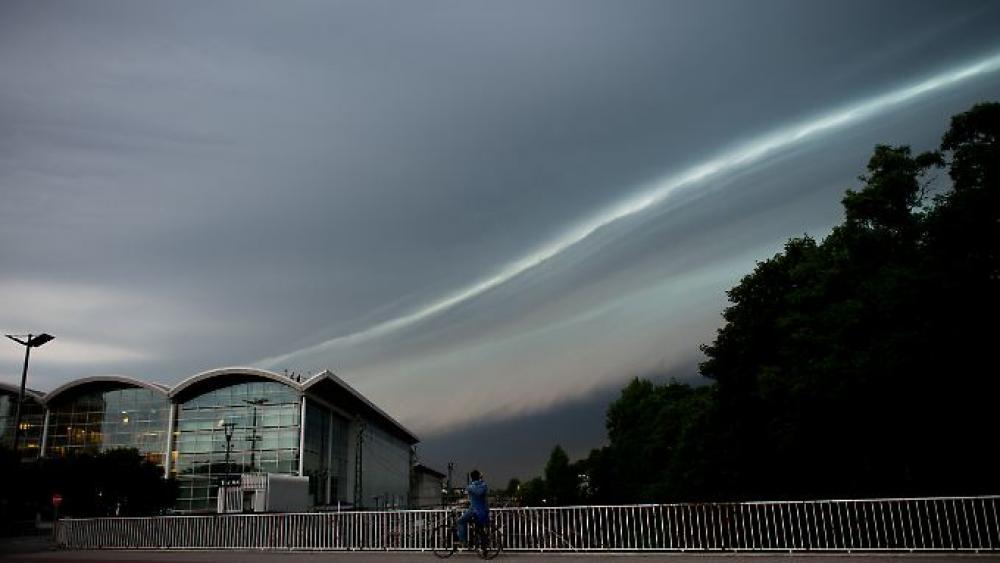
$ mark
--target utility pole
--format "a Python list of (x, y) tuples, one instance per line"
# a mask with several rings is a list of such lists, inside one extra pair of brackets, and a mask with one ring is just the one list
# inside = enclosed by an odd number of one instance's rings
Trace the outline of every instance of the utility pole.
[(257, 435), (257, 408), (266, 404), (268, 399), (262, 398), (257, 399), (245, 400), (243, 401), (252, 407), (252, 435), (244, 438), (251, 443), (251, 461), (250, 466), (251, 472), (255, 472), (255, 454), (257, 442), (263, 439), (263, 437)]
[(408, 493), (406, 499), (406, 508), (416, 508), (418, 503), (417, 500), (416, 474), (415, 467), (418, 462), (417, 447), (414, 445), (410, 447), (409, 454)]
[(447, 502), (450, 502), (453, 495), (452, 481), (453, 471), (455, 463), (453, 461), (449, 461), (447, 465), (448, 470), (446, 490), (447, 490)]
[(358, 432), (356, 440), (355, 465), (354, 496), (354, 500), (355, 508), (359, 508), (363, 502), (363, 486), (362, 482), (363, 476), (363, 455), (364, 435), (367, 426), (365, 421), (359, 418), (357, 420), (358, 428)]

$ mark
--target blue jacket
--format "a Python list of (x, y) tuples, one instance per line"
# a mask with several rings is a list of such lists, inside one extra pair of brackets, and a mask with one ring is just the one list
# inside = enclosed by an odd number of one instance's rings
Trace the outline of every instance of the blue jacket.
[(467, 487), (470, 503), (470, 509), (474, 511), (480, 519), (485, 520), (489, 513), (487, 502), (488, 485), (483, 481), (479, 480), (477, 481), (472, 481)]

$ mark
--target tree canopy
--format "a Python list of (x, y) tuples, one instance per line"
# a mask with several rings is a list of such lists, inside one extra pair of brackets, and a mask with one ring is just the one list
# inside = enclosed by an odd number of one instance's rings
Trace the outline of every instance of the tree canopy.
[[(790, 239), (780, 253), (760, 263), (727, 293), (730, 301), (714, 341), (702, 347), (706, 359), (699, 367), (708, 384), (700, 386), (632, 380), (607, 411), (608, 445), (569, 465), (568, 473), (585, 476), (578, 493), (595, 502), (634, 502), (996, 493), (1000, 472), (993, 446), (997, 425), (993, 411), (1000, 388), (993, 353), (1000, 302), (1000, 103), (985, 103), (954, 117), (938, 151), (915, 154), (908, 146), (877, 146), (857, 189), (848, 190), (842, 201), (845, 218), (822, 242), (808, 236)], [(542, 485), (551, 487), (548, 467)]]
[(173, 505), (177, 492), (176, 482), (163, 478), (163, 468), (145, 459), (136, 449), (111, 449), (97, 454), (83, 454), (66, 457), (47, 457), (28, 462), (19, 461), (8, 449), (0, 449), (0, 472), (5, 484), (0, 493), (0, 523), (8, 524), (16, 521), (33, 520), (36, 512), (50, 513), (52, 494), (58, 493), (64, 498), (59, 515), (83, 517), (90, 516), (142, 516), (159, 514)]

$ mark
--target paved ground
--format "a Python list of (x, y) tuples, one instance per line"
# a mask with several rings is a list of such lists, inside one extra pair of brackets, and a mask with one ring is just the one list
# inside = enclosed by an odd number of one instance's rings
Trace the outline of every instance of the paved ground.
[[(82, 551), (68, 552), (49, 551), (41, 552), (0, 555), (0, 561), (31, 563), (62, 563), (86, 561), (105, 561), (119, 563), (150, 563), (161, 562), (190, 563), (335, 563), (348, 562), (373, 563), (384, 561), (391, 563), (427, 563), (438, 561), (431, 553), (397, 553), (375, 552), (353, 553), (328, 552), (316, 553), (288, 552), (156, 552)], [(1000, 555), (792, 555), (785, 554), (739, 555), (697, 555), (675, 554), (642, 555), (610, 554), (514, 554), (504, 553), (495, 561), (511, 563), (557, 563), (609, 561), (629, 561), (680, 563), (735, 563), (739, 561), (750, 561), (754, 563), (775, 560), (785, 563), (801, 562), (808, 563), (841, 563), (851, 561), (866, 563), (886, 562), (893, 563), (940, 563), (952, 561), (1000, 561)], [(470, 563), (480, 560), (471, 554), (458, 554), (448, 561)]]
[[(385, 561), (392, 563), (431, 563), (439, 560), (430, 552), (281, 552), (233, 551), (54, 551), (47, 537), (0, 540), (0, 562), (39, 563), (103, 562), (126, 563), (154, 563), (158, 562), (195, 563), (343, 563), (351, 562), (374, 563)], [(856, 554), (816, 555), (771, 553), (767, 554), (639, 554), (503, 553), (496, 561), (506, 563), (557, 563), (609, 561), (629, 561), (677, 563), (736, 563), (742, 561), (757, 563), (774, 560), (784, 563), (842, 563), (855, 561), (863, 563), (941, 563), (951, 561), (1000, 561), (1000, 554), (938, 554), (860, 555)], [(472, 563), (480, 560), (471, 553), (458, 553), (448, 561), (456, 563)]]

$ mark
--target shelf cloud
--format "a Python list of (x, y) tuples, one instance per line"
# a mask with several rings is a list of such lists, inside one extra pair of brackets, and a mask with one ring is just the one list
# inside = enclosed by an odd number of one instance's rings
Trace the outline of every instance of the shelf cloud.
[(810, 141), (832, 131), (885, 112), (889, 112), (904, 104), (1000, 70), (1000, 52), (968, 63), (880, 95), (755, 138), (704, 162), (697, 163), (676, 174), (655, 182), (651, 188), (602, 210), (596, 215), (573, 226), (558, 237), (508, 264), (497, 273), (423, 306), (414, 311), (349, 334), (336, 337), (306, 348), (258, 361), (258, 365), (272, 367), (294, 362), (296, 355), (316, 353), (335, 345), (349, 345), (405, 328), (486, 292), (557, 256), (602, 228), (622, 219), (639, 214), (661, 203), (678, 191), (757, 163), (796, 144)]

